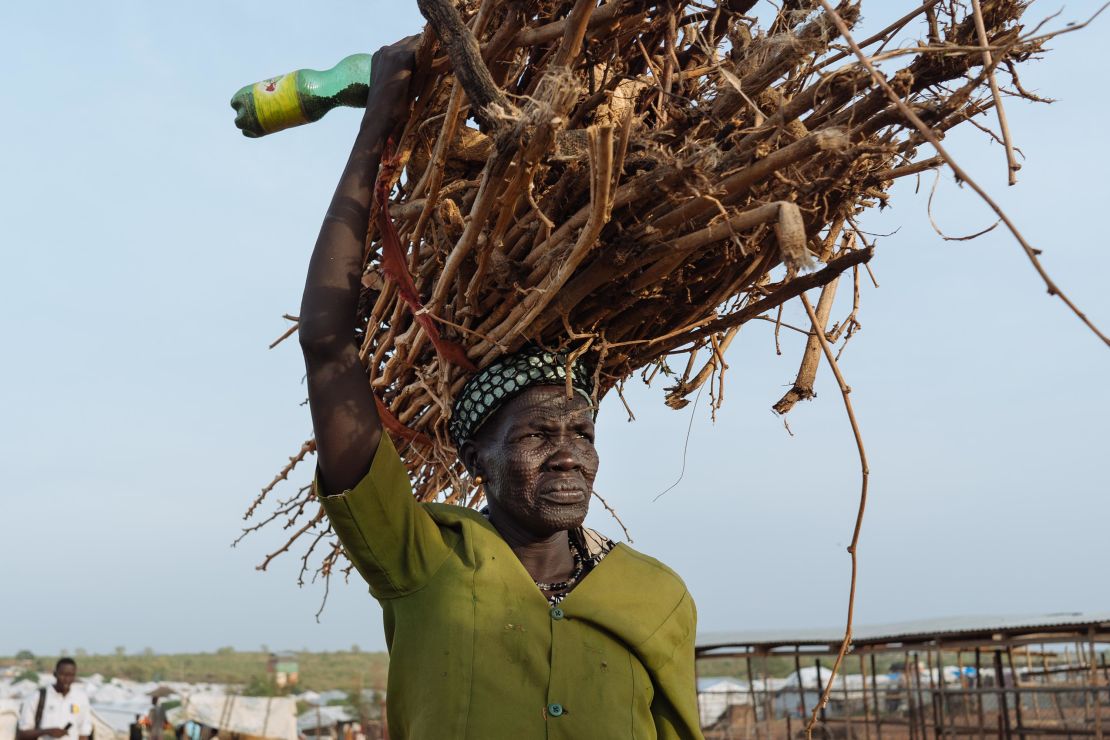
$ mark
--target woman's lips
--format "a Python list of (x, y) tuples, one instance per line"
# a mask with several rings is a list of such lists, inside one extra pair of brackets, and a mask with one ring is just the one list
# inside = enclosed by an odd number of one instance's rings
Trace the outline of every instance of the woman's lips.
[(586, 495), (585, 491), (580, 488), (559, 487), (544, 491), (540, 494), (540, 498), (559, 504), (574, 504), (579, 503), (585, 499)]

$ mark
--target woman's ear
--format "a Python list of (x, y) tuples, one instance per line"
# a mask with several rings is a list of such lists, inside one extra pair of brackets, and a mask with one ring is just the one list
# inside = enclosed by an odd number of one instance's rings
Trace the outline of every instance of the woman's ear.
[(482, 474), (479, 459), (479, 452), (478, 447), (473, 440), (466, 440), (459, 449), (459, 457), (472, 478)]

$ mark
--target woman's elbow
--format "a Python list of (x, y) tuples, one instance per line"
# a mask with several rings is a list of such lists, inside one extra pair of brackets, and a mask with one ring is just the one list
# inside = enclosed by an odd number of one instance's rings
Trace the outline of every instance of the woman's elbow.
[(334, 328), (320, 326), (311, 322), (307, 323), (302, 322), (298, 330), (298, 340), (303, 354), (308, 358), (322, 358), (335, 357), (351, 349), (354, 345), (352, 338), (342, 337)]

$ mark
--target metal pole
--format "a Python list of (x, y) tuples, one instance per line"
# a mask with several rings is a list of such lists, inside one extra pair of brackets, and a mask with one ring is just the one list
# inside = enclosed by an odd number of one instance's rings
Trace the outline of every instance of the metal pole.
[(909, 732), (911, 740), (915, 740), (917, 733), (917, 712), (915, 698), (915, 686), (913, 676), (910, 665), (910, 654), (907, 650), (904, 654), (904, 668), (903, 675), (906, 688), (906, 696), (908, 711), (908, 722)]
[(926, 649), (926, 655), (928, 676), (930, 692), (930, 705), (932, 712), (932, 717), (934, 733), (935, 737), (939, 740), (941, 724), (939, 718), (939, 711), (937, 703), (938, 696), (936, 682), (934, 678), (934, 670), (932, 656), (932, 652)]
[[(1062, 726), (1067, 727), (1068, 723), (1065, 713), (1061, 704), (1059, 694), (1053, 693), (1051, 696), (1054, 708)], [(1042, 653), (1042, 665), (1046, 678), (1046, 683), (1048, 680), (1048, 659), (1047, 654)], [(1071, 736), (1069, 733), (1068, 738), (1071, 740)]]
[[(842, 681), (844, 700), (845, 706), (844, 706), (846, 729), (846, 738), (856, 738), (853, 731), (852, 716), (851, 698), (848, 687), (848, 682), (844, 670), (840, 674)], [(830, 675), (830, 681), (834, 681), (836, 676)]]
[(916, 691), (919, 721), (922, 740), (927, 737), (928, 731), (924, 697), (919, 668), (919, 654), (915, 652), (913, 655), (914, 661), (914, 678), (916, 687)]
[(1094, 689), (1093, 691), (1095, 722), (1095, 736), (1097, 740), (1103, 740), (1101, 695), (1099, 689), (1099, 675), (1096, 654), (1095, 629), (1091, 627), (1088, 634), (1089, 640), (1089, 647), (1091, 678)]
[[(1033, 707), (1034, 719), (1039, 725), (1041, 718), (1040, 697), (1037, 695), (1033, 695)], [(1025, 651), (1027, 678), (1032, 677), (1033, 669), (1030, 646), (1026, 645)], [(1041, 676), (1041, 680), (1035, 683), (1042, 684), (1045, 677)]]
[(882, 714), (883, 708), (880, 704), (877, 683), (877, 671), (875, 654), (873, 651), (870, 656), (871, 669), (872, 689), (873, 697), (876, 710), (875, 713), (875, 723), (877, 740), (882, 740)]
[(970, 727), (972, 723), (966, 689), (969, 688), (964, 668), (963, 659), (964, 651), (961, 649), (957, 651), (957, 663), (959, 672), (960, 690), (960, 696), (965, 724)]
[[(818, 695), (818, 702), (820, 702), (820, 696), (823, 696), (824, 690), (821, 675), (821, 663), (819, 658), (815, 658), (816, 672), (816, 679)], [(826, 707), (823, 705), (819, 705), (820, 707), (819, 714), (822, 725), (826, 724)]]
[(795, 650), (794, 660), (798, 682), (801, 714), (804, 719), (807, 715), (805, 699), (805, 689), (801, 669), (800, 657), (797, 646)]
[(1019, 736), (1023, 736), (1022, 733), (1024, 726), (1022, 705), (1023, 699), (1021, 691), (1021, 682), (1018, 674), (1014, 666), (1012, 651), (1012, 646), (1008, 645), (1006, 649), (1008, 662), (1010, 669), (1015, 691), (1015, 700), (1016, 728)]
[[(1086, 728), (1091, 722), (1091, 714), (1092, 710), (1091, 703), (1091, 695), (1089, 690), (1082, 690), (1084, 705), (1084, 727)], [(1083, 671), (1086, 652), (1081, 644), (1078, 640), (1075, 644), (1076, 650), (1077, 668), (1076, 672), (1080, 675), (1079, 682), (1083, 681), (1082, 675)], [(1097, 696), (1096, 699), (1096, 705), (1095, 710), (1097, 710)]]
[[(1100, 660), (1103, 671), (1103, 678), (1106, 683), (1110, 686), (1110, 668), (1107, 664), (1106, 654), (1105, 650), (1100, 656)], [(1109, 698), (1110, 696), (1110, 692), (1107, 692)], [(1100, 703), (1100, 708), (1102, 706)]]
[(767, 667), (767, 652), (761, 656), (761, 677), (764, 711), (764, 720), (767, 724), (767, 738), (773, 738), (773, 698), (770, 693), (767, 683), (768, 670)]
[(938, 637), (936, 642), (937, 654), (937, 678), (939, 693), (938, 697), (937, 732), (937, 738), (941, 737), (945, 733), (946, 723), (946, 700), (945, 677), (943, 667), (943, 656), (941, 642)]
[[(982, 694), (977, 692), (976, 696), (979, 736), (981, 740), (985, 739), (985, 722), (984, 711), (982, 701)], [(981, 648), (975, 647), (975, 689), (981, 689), (982, 685), (981, 652)]]
[(754, 729), (757, 740), (759, 737), (758, 711), (754, 687), (754, 681), (751, 656), (750, 650), (746, 656), (746, 667), (748, 680), (750, 704), (753, 717)]
[(864, 717), (864, 728), (865, 740), (870, 740), (871, 736), (870, 729), (870, 724), (871, 720), (870, 713), (870, 708), (867, 693), (867, 675), (865, 661), (862, 652), (859, 656), (859, 662), (861, 681), (861, 693), (863, 705)]
[(1004, 687), (1004, 675), (1001, 649), (994, 650), (994, 663), (996, 676), (995, 681), (998, 692), (999, 718), (1002, 725), (1003, 736), (1008, 740), (1012, 739), (1012, 734), (1007, 699), (1004, 691), (1000, 690)]

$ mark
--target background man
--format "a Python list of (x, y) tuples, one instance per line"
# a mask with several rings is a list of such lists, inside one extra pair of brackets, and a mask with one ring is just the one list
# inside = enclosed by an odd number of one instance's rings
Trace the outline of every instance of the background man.
[(70, 740), (89, 740), (93, 727), (89, 700), (83, 689), (73, 684), (76, 678), (76, 662), (70, 658), (61, 658), (57, 663), (54, 671), (55, 683), (41, 689), (25, 698), (21, 706), (16, 740), (37, 740), (42, 737), (63, 738)]

